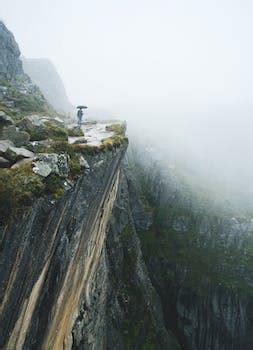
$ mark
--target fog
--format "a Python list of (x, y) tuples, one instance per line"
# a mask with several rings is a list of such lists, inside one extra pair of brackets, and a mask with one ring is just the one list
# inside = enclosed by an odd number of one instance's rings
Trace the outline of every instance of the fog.
[(210, 1), (196, 0), (129, 0), (125, 1), (113, 0), (74, 0), (70, 1), (64, 0), (0, 0), (0, 15), (10, 30), (14, 32), (23, 54), (27, 57), (47, 57), (55, 64), (63, 80), (71, 101), (75, 104), (84, 103), (92, 109), (101, 109), (116, 117), (127, 120), (130, 132), (141, 137), (152, 136), (153, 144), (161, 146), (164, 162), (167, 159), (183, 166), (189, 173), (194, 174), (208, 186), (216, 186), (220, 191), (229, 189), (243, 195), (247, 194), (250, 200), (253, 193), (252, 179), (253, 175), (252, 152), (253, 70), (252, 66), (253, 58), (252, 40), (253, 26), (253, 2), (248, 0), (214, 0)]

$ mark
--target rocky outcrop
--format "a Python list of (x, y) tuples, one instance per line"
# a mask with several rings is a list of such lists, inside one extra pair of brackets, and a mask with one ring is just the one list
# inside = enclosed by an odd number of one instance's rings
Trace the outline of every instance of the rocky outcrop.
[[(116, 150), (91, 156), (89, 160), (90, 171), (81, 176), (72, 190), (68, 191), (64, 197), (56, 202), (49, 198), (42, 198), (34, 203), (33, 207), (21, 217), (7, 227), (1, 227), (0, 238), (1, 246), (0, 281), (1, 298), (0, 321), (0, 349), (70, 349), (74, 345), (72, 332), (82, 312), (83, 306), (89, 308), (92, 302), (94, 277), (98, 272), (97, 268), (104, 245), (107, 225), (113, 207), (118, 186), (120, 163), (125, 151), (125, 145)], [(95, 166), (100, 163), (99, 167)]]
[(2, 21), (0, 21), (0, 79), (12, 79), (18, 76), (23, 74), (22, 63), (20, 59), (20, 51), (18, 46), (12, 33), (10, 32)]

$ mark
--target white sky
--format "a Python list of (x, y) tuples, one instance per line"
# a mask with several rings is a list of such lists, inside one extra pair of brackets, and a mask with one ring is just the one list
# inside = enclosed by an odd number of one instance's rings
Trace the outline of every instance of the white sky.
[[(203, 159), (208, 158), (208, 165), (213, 164), (213, 173), (226, 163), (226, 168), (238, 178), (244, 175), (253, 176), (253, 170), (249, 166), (252, 149), (253, 112), (253, 51), (252, 47), (253, 25), (253, 2), (249, 0), (74, 0), (0, 0), (0, 15), (10, 30), (13, 31), (23, 54), (27, 57), (47, 57), (56, 65), (66, 87), (68, 95), (74, 104), (84, 103), (93, 107), (102, 108), (122, 117), (144, 132), (153, 131), (162, 138), (172, 138), (182, 152), (191, 152), (206, 165)], [(143, 120), (147, 121), (148, 127), (143, 127)]]

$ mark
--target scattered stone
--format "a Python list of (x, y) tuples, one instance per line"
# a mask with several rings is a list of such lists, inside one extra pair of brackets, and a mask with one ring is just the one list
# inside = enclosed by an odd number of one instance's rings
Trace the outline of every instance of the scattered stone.
[(81, 168), (90, 169), (90, 167), (86, 159), (81, 155), (79, 160)]
[(27, 145), (30, 139), (30, 135), (26, 132), (25, 131), (21, 131), (13, 125), (10, 126), (4, 127), (3, 127), (0, 133), (0, 139), (5, 140), (10, 140), (18, 147), (25, 145)]
[(65, 191), (66, 191), (70, 190), (73, 186), (73, 183), (67, 180), (63, 182), (63, 186)]
[(7, 115), (6, 114), (5, 112), (1, 111), (0, 112), (0, 126), (11, 125), (15, 124), (14, 123), (13, 119)]
[(65, 154), (56, 154), (54, 153), (50, 154), (42, 153), (44, 154), (39, 154), (36, 156), (36, 160), (34, 164), (35, 166), (32, 170), (37, 174), (46, 177), (50, 175), (51, 173), (55, 173), (61, 177), (67, 177), (69, 173), (70, 169), (69, 168), (69, 156)]
[(72, 143), (74, 144), (86, 144), (87, 143), (87, 139), (83, 138), (79, 138)]
[(5, 154), (6, 158), (10, 160), (11, 161), (16, 161), (25, 158), (34, 158), (34, 153), (24, 148), (13, 147), (9, 147), (6, 152)]
[(0, 156), (0, 168), (7, 168), (11, 165), (10, 164), (9, 160), (5, 159), (5, 158)]
[(8, 149), (9, 147), (13, 147), (14, 145), (12, 141), (8, 140), (0, 140), (0, 155), (4, 155)]

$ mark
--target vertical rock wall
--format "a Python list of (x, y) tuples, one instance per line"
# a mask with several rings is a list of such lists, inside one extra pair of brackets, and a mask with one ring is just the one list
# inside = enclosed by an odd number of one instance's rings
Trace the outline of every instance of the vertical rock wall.
[(1, 304), (0, 315), (0, 349), (70, 349), (72, 345), (72, 328), (79, 314), (82, 300), (89, 307), (91, 300), (91, 291), (94, 278), (103, 248), (107, 225), (117, 192), (119, 172), (121, 160), (125, 151), (125, 146), (119, 149), (94, 156), (89, 160), (92, 170), (80, 178), (73, 189), (68, 192), (63, 198), (55, 203), (47, 198), (41, 199), (21, 218), (10, 226), (1, 230), (0, 275)]

